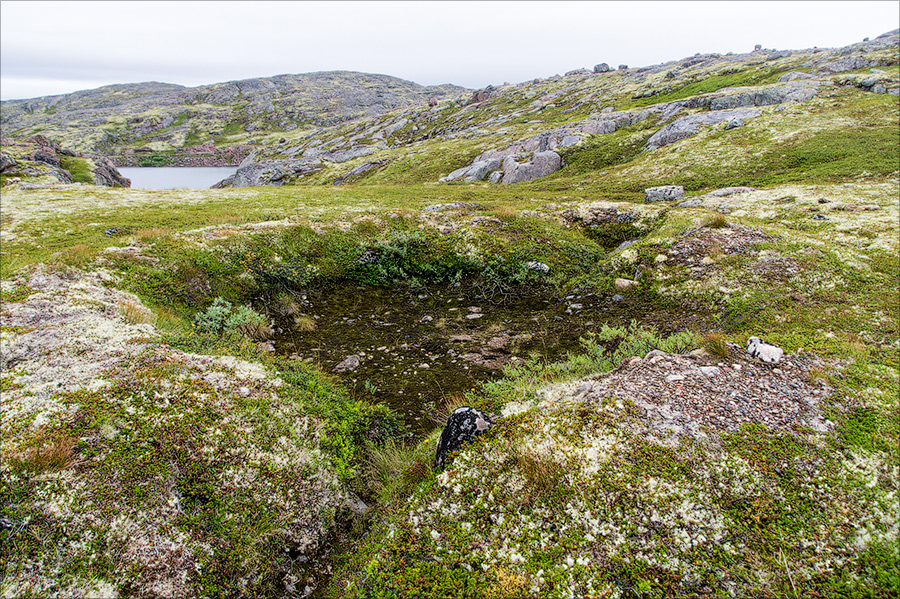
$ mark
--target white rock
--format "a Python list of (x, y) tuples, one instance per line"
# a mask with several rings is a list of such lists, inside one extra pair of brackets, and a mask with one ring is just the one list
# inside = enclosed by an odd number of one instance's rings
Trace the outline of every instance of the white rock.
[(748, 346), (747, 351), (751, 356), (759, 359), (764, 362), (773, 364), (781, 361), (784, 354), (783, 350), (775, 345), (769, 344), (757, 337), (750, 337), (748, 340)]

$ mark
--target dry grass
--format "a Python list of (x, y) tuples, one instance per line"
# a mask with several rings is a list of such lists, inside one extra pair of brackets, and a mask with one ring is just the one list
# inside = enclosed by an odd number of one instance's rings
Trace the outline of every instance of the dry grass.
[(259, 323), (247, 323), (239, 325), (235, 329), (241, 334), (249, 338), (256, 340), (266, 340), (272, 338), (274, 335), (274, 330), (263, 322)]
[(550, 457), (542, 456), (527, 447), (517, 443), (513, 448), (512, 455), (517, 468), (526, 481), (526, 488), (538, 496), (553, 494), (551, 493), (559, 487), (565, 476), (564, 468)]
[(297, 330), (304, 332), (310, 332), (316, 330), (316, 324), (314, 319), (308, 316), (304, 315), (294, 316), (294, 324)]
[(436, 408), (435, 412), (430, 414), (430, 418), (437, 426), (444, 427), (451, 414), (457, 409), (463, 407), (468, 407), (471, 403), (462, 395), (455, 395), (445, 400), (443, 404)]
[(709, 333), (704, 335), (703, 336), (703, 347), (711, 354), (723, 358), (728, 358), (730, 354), (729, 348), (726, 340), (723, 334), (719, 333)]
[(818, 366), (813, 366), (807, 373), (807, 378), (808, 382), (813, 383), (821, 381), (831, 384), (831, 376), (825, 368)]
[(123, 316), (124, 320), (129, 324), (135, 325), (138, 324), (154, 324), (156, 320), (155, 314), (148, 309), (136, 302), (129, 300), (119, 300), (117, 307), (118, 313)]
[(366, 482), (369, 489), (379, 502), (383, 503), (388, 501), (397, 494), (399, 490), (410, 485), (416, 485), (425, 479), (430, 473), (429, 456), (425, 454), (422, 447), (409, 447), (391, 440), (379, 447), (369, 447), (366, 472)]
[(171, 235), (171, 230), (160, 228), (148, 228), (136, 231), (134, 235), (136, 239), (145, 242), (161, 237)]
[(9, 456), (8, 462), (12, 470), (24, 473), (39, 474), (51, 471), (63, 470), (71, 466), (75, 463), (73, 450), (76, 442), (74, 438), (64, 437), (47, 444), (27, 450), (21, 454)]
[(275, 301), (274, 310), (283, 315), (289, 317), (293, 317), (299, 315), (300, 311), (300, 306), (290, 294), (279, 294)]
[(712, 218), (712, 219), (705, 223), (704, 227), (715, 229), (728, 227), (729, 225), (728, 221), (724, 215), (719, 214)]

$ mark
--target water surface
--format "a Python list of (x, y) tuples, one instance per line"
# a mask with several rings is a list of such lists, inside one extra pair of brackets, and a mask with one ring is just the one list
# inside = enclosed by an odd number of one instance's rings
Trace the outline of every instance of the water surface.
[(135, 189), (205, 189), (234, 174), (237, 170), (237, 166), (228, 166), (224, 167), (121, 167), (117, 169), (125, 177), (131, 180), (131, 187)]

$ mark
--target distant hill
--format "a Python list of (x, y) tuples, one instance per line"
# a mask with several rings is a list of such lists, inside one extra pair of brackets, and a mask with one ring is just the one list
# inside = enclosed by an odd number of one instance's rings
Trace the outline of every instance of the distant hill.
[(271, 133), (285, 132), (300, 128), (327, 126), (354, 119), (374, 116), (396, 109), (426, 103), (431, 98), (444, 98), (468, 91), (455, 85), (425, 86), (391, 76), (345, 71), (332, 71), (303, 74), (288, 74), (220, 83), (190, 88), (178, 85), (154, 82), (112, 85), (67, 94), (3, 102), (0, 117), (4, 136), (23, 138), (40, 134), (81, 151), (99, 151), (111, 154), (144, 147), (158, 152), (213, 142), (217, 145), (237, 144)]

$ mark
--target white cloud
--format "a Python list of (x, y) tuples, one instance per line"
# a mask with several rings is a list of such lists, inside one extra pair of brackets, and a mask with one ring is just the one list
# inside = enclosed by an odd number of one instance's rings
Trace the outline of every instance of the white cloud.
[[(352, 70), (389, 74), (425, 84), (452, 83), (472, 87), (543, 77), (602, 62), (643, 66), (705, 52), (748, 52), (755, 44), (782, 49), (843, 46), (900, 26), (895, 2), (283, 2), (24, 2), (4, 0), (0, 5), (0, 94), (4, 98), (31, 97), (35, 89), (63, 93), (89, 87), (99, 80), (122, 83), (155, 80), (190, 86), (244, 78), (325, 70)], [(51, 88), (49, 80), (60, 80), (60, 88)]]

